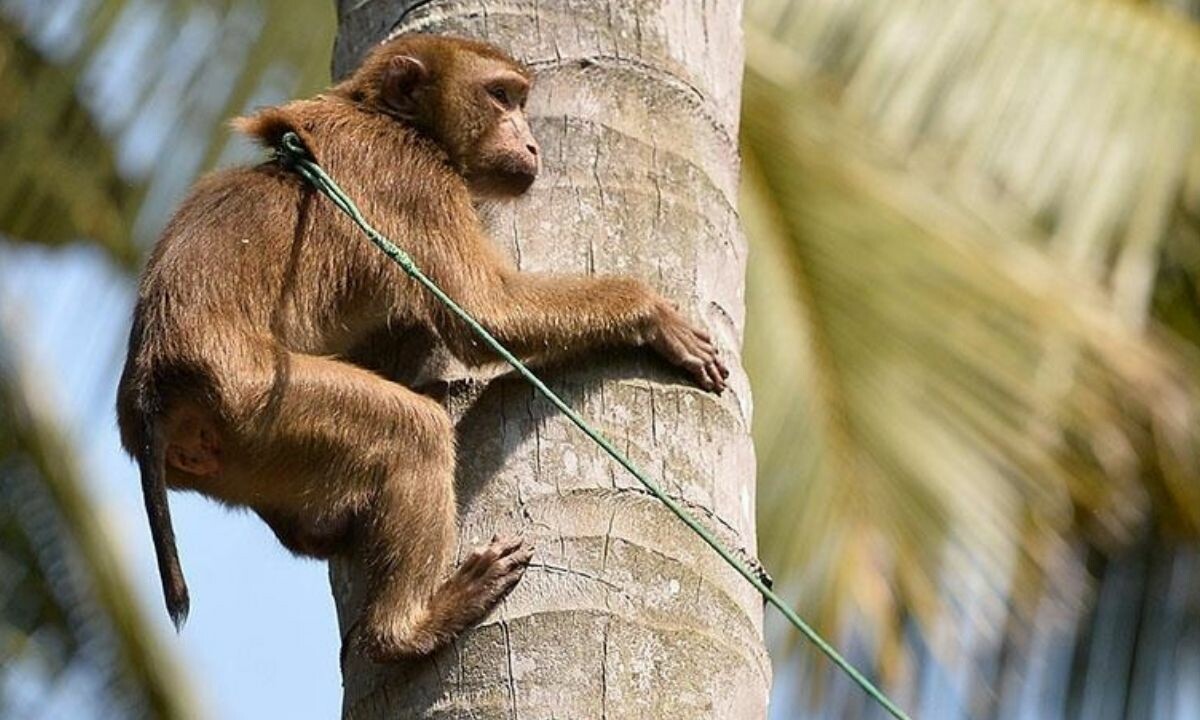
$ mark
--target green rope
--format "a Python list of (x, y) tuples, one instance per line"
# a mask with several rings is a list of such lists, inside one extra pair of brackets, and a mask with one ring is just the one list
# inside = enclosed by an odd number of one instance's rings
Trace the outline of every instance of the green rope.
[(465, 310), (423, 273), (408, 254), (394, 244), (368, 223), (356, 205), (337, 184), (312, 158), (296, 134), (289, 132), (283, 136), (278, 156), (349, 216), (376, 246), (469, 326), (472, 331), (528, 381), (572, 422), (638, 480), (674, 514), (699, 536), (745, 579), (798, 630), (866, 692), (898, 720), (909, 720), (908, 716), (814, 630), (761, 579), (729, 551), (702, 525), (587, 422)]

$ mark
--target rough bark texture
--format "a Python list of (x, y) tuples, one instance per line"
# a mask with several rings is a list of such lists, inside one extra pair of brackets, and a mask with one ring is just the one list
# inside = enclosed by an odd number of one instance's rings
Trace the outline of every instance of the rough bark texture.
[[(479, 36), (508, 49), (538, 73), (529, 107), (545, 158), (545, 170), (526, 199), (486, 210), (492, 235), (523, 269), (626, 274), (644, 277), (712, 329), (733, 372), (730, 389), (720, 398), (704, 393), (645, 352), (612, 353), (545, 374), (549, 382), (729, 543), (754, 554), (754, 458), (749, 434), (751, 401), (738, 358), (742, 332), (745, 247), (737, 219), (737, 128), (742, 61), (740, 0), (522, 0), (501, 1), (339, 0), (340, 30), (334, 60), (335, 76), (349, 72), (365, 50), (395, 29)], [(761, 638), (762, 603), (755, 591), (652, 497), (524, 383), (507, 377), (453, 381), (448, 402), (458, 422), (462, 553), (499, 532), (520, 532), (533, 539), (539, 552), (520, 586), (487, 621), (430, 662), (382, 669), (352, 658), (345, 669), (345, 718), (721, 718), (751, 720), (764, 717), (771, 674)], [(355, 568), (335, 563), (331, 572), (343, 628), (357, 609)]]

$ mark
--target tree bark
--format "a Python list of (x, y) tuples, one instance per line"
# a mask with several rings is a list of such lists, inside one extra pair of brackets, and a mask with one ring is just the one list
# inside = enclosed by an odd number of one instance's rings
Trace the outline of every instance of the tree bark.
[[(754, 456), (749, 434), (751, 405), (747, 381), (740, 365), (746, 249), (737, 218), (737, 132), (742, 64), (740, 0), (445, 0), (339, 0), (339, 29), (334, 62), (335, 76), (347, 74), (367, 49), (396, 29), (480, 37), (507, 49), (537, 72), (529, 109), (543, 150), (544, 172), (525, 199), (484, 210), (493, 237), (524, 270), (626, 274), (645, 278), (712, 330), (732, 371), (731, 388), (721, 397), (706, 394), (646, 352), (612, 352), (544, 373), (547, 381), (730, 545), (754, 553)], [(485, 622), (429, 661), (385, 669), (352, 657), (344, 670), (344, 718), (723, 718), (749, 720), (765, 717), (771, 670), (762, 643), (762, 601), (755, 591), (643, 488), (523, 382), (508, 375), (483, 380), (451, 372), (447, 403), (458, 423), (461, 555), (498, 532), (525, 534), (538, 548), (533, 564), (513, 593)], [(343, 632), (358, 608), (356, 569), (336, 562), (330, 571)]]

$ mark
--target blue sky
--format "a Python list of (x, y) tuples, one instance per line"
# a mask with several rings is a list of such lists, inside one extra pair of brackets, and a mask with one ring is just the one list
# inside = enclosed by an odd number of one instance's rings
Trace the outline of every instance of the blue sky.
[[(192, 614), (182, 634), (176, 635), (165, 613), (135, 466), (120, 450), (113, 408), (116, 384), (123, 357), (133, 296), (133, 280), (109, 264), (101, 252), (82, 244), (55, 251), (0, 243), (0, 313), (30, 351), (23, 360), (82, 453), (83, 473), (99, 513), (135, 583), (138, 597), (166, 643), (180, 655), (205, 717), (228, 719), (280, 717), (335, 718), (340, 710), (339, 638), (324, 564), (291, 557), (257, 518), (223, 509), (201, 497), (173, 494), (171, 499), (182, 562), (193, 593)], [(163, 9), (158, 3), (135, 0), (122, 13), (112, 37), (80, 81), (80, 97), (95, 111), (100, 125), (113, 134), (119, 167), (133, 177), (153, 172), (155, 179), (135, 236), (154, 237), (198, 168), (204, 145), (198, 141), (219, 121), (233, 72), (257, 30), (257, 15), (236, 12), (223, 16), (201, 6), (180, 26), (164, 72), (139, 72), (140, 59)], [(37, 0), (0, 0), (0, 9), (23, 25), (34, 44), (67, 57), (78, 46), (74, 18), (92, 4), (86, 0), (64, 0), (49, 10)], [(45, 717), (76, 717), (63, 709), (87, 697), (82, 678), (63, 684), (61, 703), (39, 708)], [(292, 79), (270, 72), (250, 104), (267, 104), (285, 96)], [(131, 106), (120, 84), (137, 81), (156, 88), (143, 105)], [(248, 159), (250, 146), (240, 142), (221, 158), (225, 162)]]
[[(98, 251), (82, 246), (56, 251), (0, 245), (0, 311), (12, 318), (31, 351), (24, 359), (68, 432), (83, 451), (84, 475), (97, 510), (135, 582), (140, 601), (167, 644), (181, 656), (206, 717), (227, 719), (284, 717), (301, 719), (337, 717), (340, 709), (339, 637), (324, 563), (295, 559), (282, 549), (263, 523), (247, 513), (230, 512), (203, 498), (173, 492), (171, 497), (181, 557), (192, 592), (192, 613), (186, 628), (176, 636), (164, 609), (135, 467), (120, 450), (112, 408), (133, 295), (132, 283), (109, 265)], [(72, 707), (69, 696), (42, 711)]]

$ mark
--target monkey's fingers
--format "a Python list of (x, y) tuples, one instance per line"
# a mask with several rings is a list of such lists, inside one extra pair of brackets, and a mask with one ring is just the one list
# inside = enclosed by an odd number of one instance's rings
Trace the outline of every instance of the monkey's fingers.
[(707, 333), (687, 323), (681, 318), (675, 318), (680, 322), (663, 328), (660, 335), (654, 340), (654, 347), (668, 360), (689, 372), (696, 384), (707, 391), (719, 393), (723, 390), (728, 372), (717, 358), (718, 350)]
[(460, 572), (475, 577), (483, 577), (501, 559), (511, 555), (523, 546), (524, 542), (523, 538), (519, 536), (503, 536), (496, 534), (488, 545), (474, 549), (463, 562), (460, 568)]
[(524, 542), (524, 537), (517, 535), (508, 536), (497, 534), (492, 537), (488, 550), (494, 550), (501, 557), (506, 556), (521, 547)]
[(511, 568), (503, 574), (498, 576), (493, 582), (493, 587), (491, 591), (491, 602), (494, 604), (505, 598), (522, 578), (528, 566), (528, 562)]
[(726, 385), (725, 380), (730, 373), (718, 357), (719, 351), (705, 332), (692, 327), (690, 335), (684, 342), (688, 347), (688, 361), (685, 365), (696, 378), (697, 382), (705, 389), (720, 394)]
[(705, 364), (704, 369), (712, 387), (712, 391), (718, 394), (722, 393), (726, 386), (725, 379), (721, 372), (722, 368), (719, 362), (714, 360)]
[(716, 373), (723, 384), (730, 374), (729, 370), (719, 356), (714, 353), (709, 359), (708, 362), (711, 370)]
[(535, 548), (531, 545), (524, 545), (516, 551), (500, 559), (497, 563), (498, 567), (504, 571), (508, 571), (519, 570), (522, 574), (534, 556)]
[(720, 394), (724, 389), (726, 384), (725, 379), (721, 374), (721, 366), (718, 360), (714, 357), (710, 357), (706, 359), (703, 369), (713, 392)]
[(716, 357), (719, 353), (717, 347), (710, 342), (697, 339), (696, 346), (699, 354), (706, 359)]
[(716, 387), (713, 379), (706, 370), (706, 362), (699, 357), (694, 355), (689, 355), (681, 365), (692, 375), (695, 382), (703, 389), (710, 391), (715, 391)]
[(488, 605), (494, 604), (507, 595), (523, 576), (534, 554), (534, 547), (523, 545), (512, 552), (495, 560), (488, 566), (485, 575), (479, 580), (485, 586), (484, 595)]

